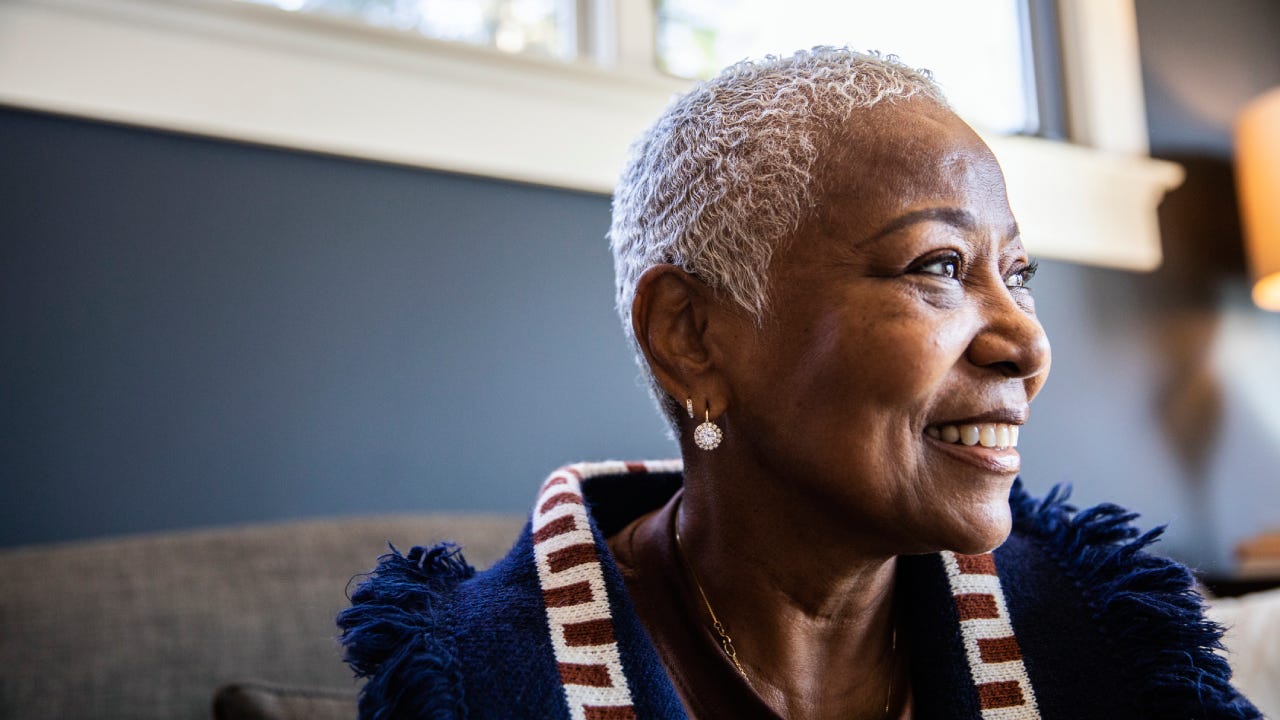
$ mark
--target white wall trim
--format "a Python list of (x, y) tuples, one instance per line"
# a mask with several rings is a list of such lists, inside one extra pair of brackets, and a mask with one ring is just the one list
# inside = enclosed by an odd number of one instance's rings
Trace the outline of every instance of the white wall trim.
[[(603, 193), (609, 193), (631, 141), (688, 82), (665, 77), (644, 63), (648, 48), (639, 32), (618, 32), (615, 67), (534, 59), (224, 0), (0, 0), (0, 104), (210, 136)], [(1160, 262), (1155, 205), (1181, 179), (1180, 169), (1146, 157), (1139, 83), (1135, 99), (1143, 146), (1091, 137), (1104, 145), (1103, 151), (1026, 138), (995, 138), (991, 142), (1006, 169), (1014, 208), (1033, 253), (1073, 261), (1148, 270)], [(597, 0), (622, 27), (635, 28), (637, 0)], [(1120, 54), (1136, 73), (1136, 31)], [(1099, 96), (1135, 91), (1123, 82)]]
[(1022, 137), (986, 137), (1004, 169), (1010, 202), (1029, 253), (1042, 257), (1129, 270), (1150, 271), (1158, 267), (1162, 259), (1157, 208), (1166, 192), (1180, 185), (1184, 176), (1182, 167), (1174, 163), (1120, 153), (1112, 153), (1069, 144)]
[(630, 141), (686, 83), (658, 75), (600, 69), (588, 64), (508, 56), (503, 53), (252, 5), (194, 0), (0, 0), (0, 103), (211, 136), (599, 192), (609, 192)]

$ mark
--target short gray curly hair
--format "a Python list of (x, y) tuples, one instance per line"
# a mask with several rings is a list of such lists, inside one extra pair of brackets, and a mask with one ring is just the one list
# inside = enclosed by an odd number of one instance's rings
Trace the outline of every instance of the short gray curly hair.
[(774, 251), (791, 237), (810, 216), (818, 202), (817, 164), (854, 112), (891, 99), (922, 95), (945, 107), (947, 102), (928, 71), (912, 69), (893, 56), (857, 52), (846, 48), (818, 47), (788, 56), (736, 63), (672, 102), (652, 126), (634, 142), (614, 194), (609, 238), (615, 265), (617, 311), (656, 401), (674, 426), (679, 405), (658, 386), (637, 343), (630, 319), (638, 278), (653, 265), (668, 263), (681, 267), (739, 305), (761, 323), (769, 302), (765, 276)]

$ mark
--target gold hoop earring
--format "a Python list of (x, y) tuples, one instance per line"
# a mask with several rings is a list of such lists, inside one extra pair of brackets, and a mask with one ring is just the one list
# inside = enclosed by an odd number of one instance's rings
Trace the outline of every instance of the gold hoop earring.
[(705, 418), (704, 422), (696, 427), (694, 433), (694, 442), (700, 448), (708, 451), (716, 449), (720, 444), (723, 438), (723, 432), (714, 422), (710, 421), (709, 414), (709, 400), (705, 412)]

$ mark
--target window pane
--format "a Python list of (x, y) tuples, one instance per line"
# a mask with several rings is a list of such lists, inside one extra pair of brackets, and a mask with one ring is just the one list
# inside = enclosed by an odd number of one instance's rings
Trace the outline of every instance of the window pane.
[(992, 131), (1012, 133), (1036, 132), (1035, 97), (1027, 43), (1025, 0), (985, 0), (959, 3), (954, 0), (904, 0), (900, 2), (853, 0), (690, 0), (658, 0), (657, 54), (661, 68), (674, 76), (707, 78), (724, 66), (745, 58), (784, 54), (817, 45), (847, 46), (900, 55), (908, 64), (930, 69), (953, 105), (969, 121)]
[(244, 0), (287, 10), (338, 16), (377, 26), (415, 31), (429, 37), (493, 47), (512, 53), (523, 52), (572, 60), (577, 54), (575, 0)]

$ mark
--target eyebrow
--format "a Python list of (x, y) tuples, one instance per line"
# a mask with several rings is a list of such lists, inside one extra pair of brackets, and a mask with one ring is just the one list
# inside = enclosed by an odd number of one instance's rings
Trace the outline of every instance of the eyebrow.
[[(978, 224), (975, 218), (969, 211), (959, 208), (941, 207), (943, 208), (927, 208), (908, 212), (890, 221), (862, 242), (869, 243), (879, 240), (904, 228), (917, 223), (933, 221), (945, 223), (968, 232), (974, 231)], [(1020, 234), (1018, 226), (1014, 221), (1006, 231), (1006, 238), (1014, 238)]]

